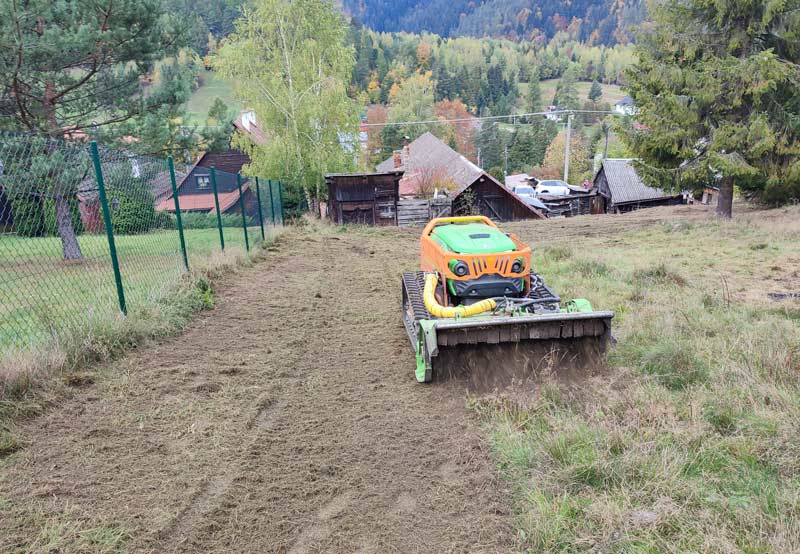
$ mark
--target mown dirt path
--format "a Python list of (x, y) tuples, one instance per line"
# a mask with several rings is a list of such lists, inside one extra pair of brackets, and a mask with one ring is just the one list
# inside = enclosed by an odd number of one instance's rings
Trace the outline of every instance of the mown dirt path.
[(96, 550), (117, 542), (129, 552), (238, 552), (323, 553), (514, 552), (513, 518), (485, 444), (458, 384), (423, 386), (413, 382), (413, 357), (399, 317), (399, 274), (417, 265), (417, 233), (392, 230), (342, 233), (330, 228), (320, 233), (290, 231), (269, 259), (228, 279), (220, 292), (218, 308), (199, 318), (183, 336), (133, 353), (102, 372), (96, 383), (17, 429), (28, 445), (0, 468), (0, 551), (45, 551), (53, 544), (62, 552)]

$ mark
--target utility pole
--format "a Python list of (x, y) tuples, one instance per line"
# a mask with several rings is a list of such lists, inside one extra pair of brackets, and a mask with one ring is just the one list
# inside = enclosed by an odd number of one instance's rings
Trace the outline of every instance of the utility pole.
[(609, 135), (610, 127), (608, 123), (604, 123), (603, 128), (604, 126), (605, 136), (605, 142), (603, 159), (606, 159), (608, 154), (608, 149)]
[(566, 138), (565, 145), (565, 158), (564, 177), (564, 181), (569, 183), (570, 148), (571, 144), (571, 136), (572, 120), (574, 115), (571, 111), (567, 116)]
[(508, 146), (507, 143), (504, 147), (504, 176), (508, 177)]

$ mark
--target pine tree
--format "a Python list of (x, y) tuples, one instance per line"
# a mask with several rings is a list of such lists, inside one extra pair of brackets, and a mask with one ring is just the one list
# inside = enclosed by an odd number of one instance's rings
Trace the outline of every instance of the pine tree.
[(531, 78), (528, 85), (528, 89), (526, 97), (526, 110), (530, 113), (535, 113), (542, 110), (542, 97), (539, 79), (539, 72), (536, 68), (532, 73)]
[(495, 121), (489, 120), (485, 120), (476, 139), (476, 143), (479, 150), (480, 163), (484, 169), (487, 168), (502, 167), (504, 163), (504, 143), (500, 134), (499, 126)]
[(797, 2), (719, 0), (670, 0), (651, 13), (655, 21), (653, 32), (644, 37), (637, 49), (639, 62), (627, 72), (630, 93), (639, 109), (637, 127), (629, 125), (623, 128), (625, 140), (642, 162), (638, 168), (643, 178), (656, 184), (677, 189), (718, 182), (721, 188), (717, 212), (720, 217), (731, 217), (734, 184), (751, 195), (773, 203), (780, 203), (800, 199), (800, 142), (796, 123), (799, 111), (800, 51), (795, 32), (800, 22)]
[(530, 161), (531, 165), (536, 166), (542, 165), (547, 147), (552, 141), (558, 133), (558, 125), (554, 122), (540, 116), (532, 120), (530, 127), (530, 132), (534, 141), (534, 148), (532, 152)]
[(458, 143), (455, 134), (450, 134), (448, 137), (447, 143), (450, 148), (457, 152), (459, 151)]
[(508, 162), (508, 172), (514, 172), (523, 171), (529, 168), (540, 164), (542, 160), (538, 160), (536, 138), (531, 130), (524, 127), (520, 127), (515, 131), (509, 147)]
[[(157, 142), (160, 151), (181, 140), (177, 126), (171, 123), (180, 115), (180, 106), (188, 99), (189, 89), (183, 69), (177, 63), (163, 64), (162, 85), (150, 87), (146, 94), (142, 84), (153, 69), (155, 62), (177, 52), (184, 34), (174, 18), (168, 15), (160, 0), (33, 0), (26, 2), (0, 0), (0, 94), (0, 123), (2, 127), (60, 138), (67, 132), (87, 132), (98, 138), (118, 138), (125, 135), (135, 136), (140, 140), (127, 148), (147, 148)], [(38, 181), (44, 189), (37, 191), (43, 196), (53, 196), (64, 258), (77, 261), (83, 257), (68, 208), (76, 193), (73, 186), (52, 182), (61, 170), (53, 165), (46, 178)], [(36, 165), (47, 164), (58, 158), (45, 149), (34, 156)], [(55, 143), (46, 141), (41, 143), (47, 148)]]
[(575, 65), (571, 65), (564, 73), (557, 86), (555, 97), (555, 102), (558, 106), (569, 109), (580, 109), (580, 102), (578, 98), (577, 85), (577, 69)]
[(591, 102), (596, 103), (599, 101), (602, 96), (603, 92), (600, 84), (597, 80), (593, 80), (592, 84), (588, 93), (588, 98)]

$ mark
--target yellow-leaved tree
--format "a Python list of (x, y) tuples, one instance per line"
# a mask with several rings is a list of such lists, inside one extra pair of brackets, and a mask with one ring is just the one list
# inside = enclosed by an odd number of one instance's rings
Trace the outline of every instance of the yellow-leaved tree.
[(353, 50), (348, 42), (346, 22), (331, 0), (256, 0), (244, 10), (234, 33), (227, 38), (214, 61), (214, 68), (232, 84), (235, 96), (249, 109), (254, 110), (258, 124), (267, 136), (265, 144), (255, 145), (242, 135), (234, 136), (234, 145), (251, 155), (250, 173), (279, 177), (288, 182), (290, 195), (303, 192), (311, 208), (323, 195), (322, 185), (325, 173), (352, 170), (358, 151), (357, 110), (345, 91), (355, 62)]
[[(573, 132), (570, 141), (570, 165), (568, 183), (573, 184), (579, 184), (583, 179), (588, 177), (591, 169), (591, 155), (588, 142), (580, 132)], [(547, 148), (544, 159), (543, 166), (556, 174), (563, 175), (565, 163), (565, 154), (566, 132), (562, 130), (553, 140)]]

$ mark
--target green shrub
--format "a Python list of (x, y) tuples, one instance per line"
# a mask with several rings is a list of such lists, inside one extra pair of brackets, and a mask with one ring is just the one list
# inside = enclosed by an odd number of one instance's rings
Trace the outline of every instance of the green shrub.
[[(205, 229), (216, 228), (218, 223), (216, 214), (193, 212), (182, 213), (182, 221), (184, 229)], [(241, 227), (242, 223), (241, 216), (234, 214), (222, 214), (222, 227)]]
[(112, 228), (115, 234), (131, 235), (147, 233), (155, 227), (156, 214), (153, 194), (141, 180), (136, 179), (122, 186), (116, 186), (109, 187), (107, 193), (111, 215)]
[[(42, 199), (41, 197), (27, 194), (20, 194), (11, 196), (14, 224), (14, 228), (18, 235), (28, 237), (59, 236), (56, 216), (55, 201), (51, 198)], [(84, 231), (77, 198), (73, 197), (68, 200), (73, 229), (77, 235)]]
[(35, 196), (24, 194), (10, 195), (9, 196), (13, 212), (14, 231), (19, 235), (26, 237), (40, 237), (45, 235), (44, 210), (41, 198)]
[(155, 215), (154, 228), (159, 229), (172, 230), (177, 229), (177, 219), (175, 215), (170, 213), (166, 211), (157, 211)]

